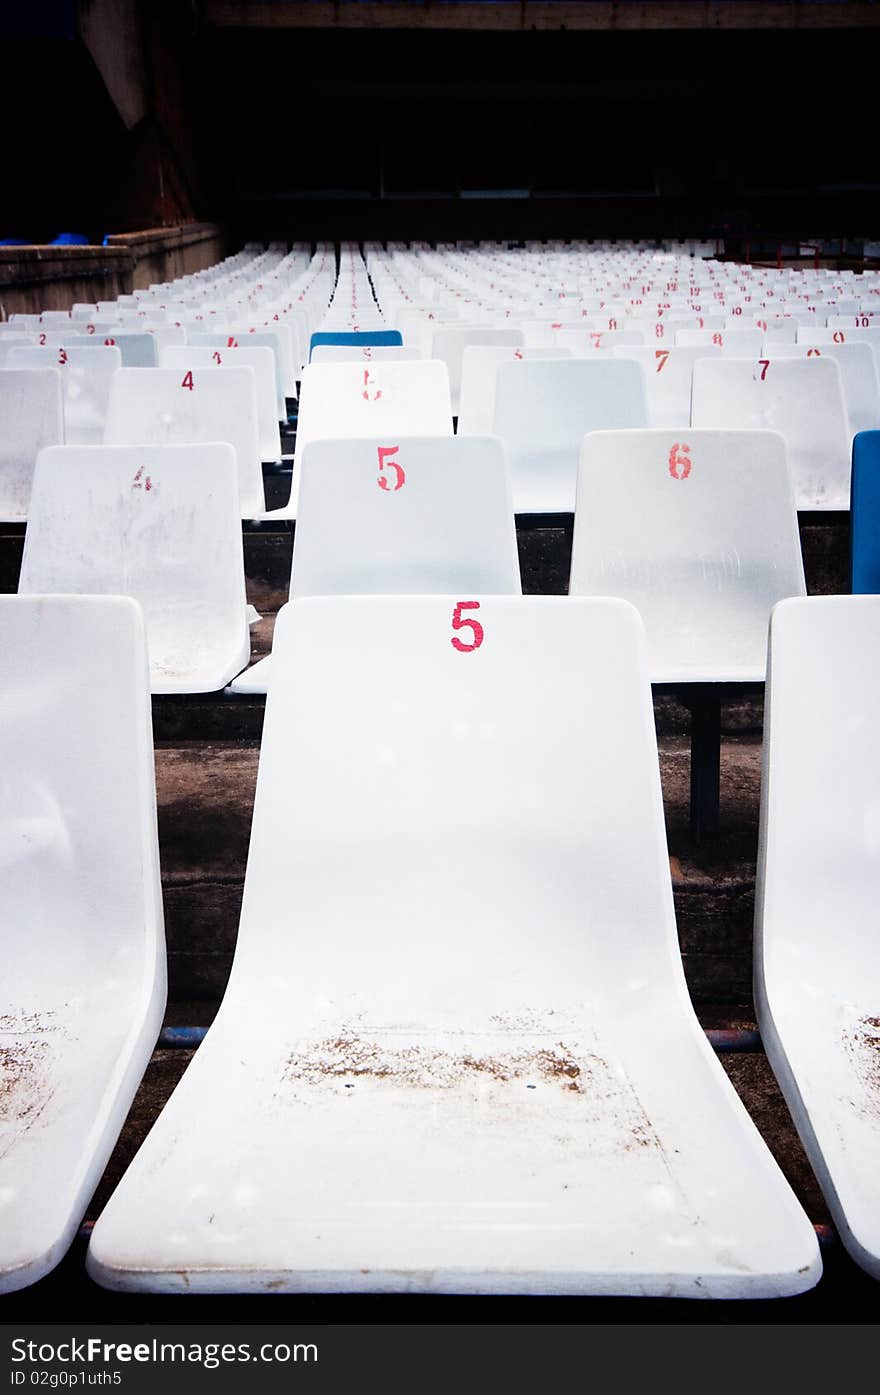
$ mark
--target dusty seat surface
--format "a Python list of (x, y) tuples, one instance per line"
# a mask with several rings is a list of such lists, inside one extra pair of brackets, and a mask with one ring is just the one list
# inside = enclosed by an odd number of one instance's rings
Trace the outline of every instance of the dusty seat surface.
[[(178, 1291), (306, 1290), (763, 1296), (803, 1291), (821, 1270), (814, 1232), (706, 1043), (687, 998), (675, 932), (650, 694), (640, 621), (625, 602), (544, 598), (382, 598), (294, 600), (279, 618), (238, 947), (227, 997), (204, 1045), (94, 1229), (90, 1272), (109, 1287)], [(598, 662), (607, 672), (602, 687), (588, 682)]]

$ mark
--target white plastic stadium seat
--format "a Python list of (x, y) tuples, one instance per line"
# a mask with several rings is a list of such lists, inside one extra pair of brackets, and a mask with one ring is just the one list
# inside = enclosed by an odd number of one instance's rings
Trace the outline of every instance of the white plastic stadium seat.
[[(375, 440), (314, 441), (305, 449), (290, 591), (292, 597), (337, 594), (437, 594), (455, 590), (483, 594), (517, 594), (521, 588), (513, 508), (505, 457), (500, 441), (491, 437), (410, 438), (377, 445)], [(273, 663), (270, 655), (243, 672), (230, 686), (238, 693), (266, 693)]]
[(758, 359), (701, 359), (694, 366), (692, 422), (695, 427), (718, 429), (731, 428), (776, 430), (784, 436), (798, 509), (836, 510), (849, 508), (850, 438), (838, 365), (827, 357), (812, 357), (801, 360), (767, 357)]
[(127, 598), (2, 596), (0, 600), (0, 766), (0, 857), (7, 936), (0, 1000), (0, 1199), (0, 1292), (22, 1289), (51, 1271), (69, 1247), (122, 1126), (159, 1031), (165, 1004), (165, 959), (146, 647), (139, 607)]
[(876, 909), (880, 900), (880, 728), (876, 720), (880, 665), (880, 596), (823, 596), (778, 605), (771, 624), (755, 930), (755, 998), (763, 1042), (840, 1235), (854, 1260), (880, 1279), (880, 963)]
[(675, 346), (680, 347), (714, 347), (724, 355), (730, 357), (759, 357), (764, 336), (764, 331), (757, 329), (737, 330), (680, 329), (675, 332)]
[(782, 598), (805, 594), (798, 524), (784, 441), (777, 433), (748, 431), (653, 430), (593, 433), (583, 440), (574, 526), (570, 595), (619, 596), (637, 607), (646, 626), (651, 681), (713, 683), (764, 681), (767, 632), (771, 607)]
[(45, 446), (63, 442), (64, 434), (61, 374), (57, 368), (0, 368), (0, 518), (4, 521), (23, 521), (27, 516), (34, 468), (39, 451)]
[(105, 439), (106, 444), (123, 445), (195, 444), (226, 441), (236, 450), (241, 518), (252, 519), (262, 516), (265, 506), (259, 451), (255, 381), (252, 367), (245, 365), (218, 369), (120, 369), (113, 379)]
[(644, 368), (649, 426), (659, 428), (687, 428), (690, 422), (693, 364), (699, 358), (717, 356), (722, 352), (719, 347), (712, 345), (685, 347), (671, 344), (667, 347), (621, 347), (614, 350), (614, 357), (632, 358)]
[(462, 326), (444, 324), (434, 330), (432, 342), (431, 357), (445, 362), (449, 373), (451, 408), (453, 416), (458, 417), (462, 382), (462, 358), (466, 348), (472, 345), (521, 347), (524, 341), (522, 330), (511, 327), (500, 328), (490, 325), (485, 326), (469, 324)]
[(253, 369), (257, 400), (258, 448), (261, 461), (275, 463), (280, 460), (281, 450), (276, 394), (275, 360), (271, 348), (245, 344), (231, 350), (201, 346), (183, 345), (163, 348), (160, 353), (160, 366), (184, 371), (189, 367), (203, 369), (248, 365)]
[(501, 364), (497, 372), (494, 431), (504, 442), (510, 464), (515, 512), (519, 514), (574, 512), (579, 454), (584, 435), (593, 430), (646, 427), (647, 423), (645, 376), (642, 366), (630, 360), (596, 357), (592, 359), (573, 359), (566, 361), (527, 361)]
[(383, 445), (387, 439), (408, 436), (452, 436), (452, 418), (447, 367), (443, 363), (433, 360), (395, 362), (381, 361), (374, 364), (346, 363), (309, 364), (303, 371), (296, 438), (291, 498), (285, 507), (270, 512), (270, 519), (296, 518), (301, 463), (304, 447), (316, 439), (370, 438)]
[(275, 371), (276, 412), (279, 423), (287, 423), (286, 397), (296, 398), (296, 384), (285, 382), (285, 364), (282, 349), (282, 337), (277, 327), (270, 328), (266, 327), (263, 332), (217, 333), (189, 332), (187, 342), (194, 347), (208, 347), (213, 351), (236, 350), (244, 346), (269, 348), (272, 352)]
[(60, 371), (63, 396), (64, 439), (67, 444), (99, 444), (103, 439), (112, 384), (122, 362), (120, 349), (110, 346), (80, 348), (71, 338), (66, 346), (40, 347), (18, 347), (10, 353), (7, 361), (8, 367), (38, 368), (57, 367)]
[(422, 357), (417, 348), (397, 345), (367, 345), (362, 347), (336, 344), (319, 344), (312, 350), (310, 363), (358, 363), (362, 365), (375, 361), (411, 361)]
[(463, 352), (460, 403), (457, 426), (458, 435), (484, 435), (492, 432), (494, 420), (496, 385), (498, 365), (505, 362), (539, 359), (569, 359), (572, 355), (568, 347), (511, 347), (503, 348), (481, 345), (466, 347)]
[(144, 611), (150, 655), (151, 685), (155, 693), (194, 693), (220, 690), (249, 662), (250, 646), (234, 451), (227, 443), (188, 446), (54, 447), (42, 452), (37, 463), (19, 586), (20, 593), (123, 594), (137, 599)]
[(75, 342), (75, 348), (85, 348), (116, 347), (121, 355), (121, 365), (125, 367), (157, 367), (159, 362), (160, 334), (164, 337), (169, 331), (164, 328), (155, 333), (111, 331), (101, 335), (97, 334), (90, 336), (86, 334), (79, 336)]
[(840, 371), (842, 389), (851, 435), (864, 430), (874, 430), (880, 428), (880, 377), (872, 347), (866, 342), (848, 341), (842, 344), (832, 343), (814, 344), (802, 342), (792, 345), (765, 347), (764, 356), (799, 358), (821, 356), (830, 357), (836, 362)]
[(447, 597), (312, 598), (292, 602), (279, 614), (239, 937), (228, 992), (210, 1033), (94, 1228), (88, 1264), (94, 1279), (126, 1290), (640, 1294), (715, 1298), (784, 1295), (812, 1287), (821, 1269), (816, 1235), (704, 1037), (688, 998), (676, 936), (651, 700), (641, 623), (625, 602), (544, 597), (479, 598), (459, 592)]

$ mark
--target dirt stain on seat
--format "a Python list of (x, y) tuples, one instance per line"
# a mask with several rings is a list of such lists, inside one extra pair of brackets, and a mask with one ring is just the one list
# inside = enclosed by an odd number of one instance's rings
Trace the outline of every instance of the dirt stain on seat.
[(358, 1019), (340, 1024), (323, 1039), (303, 1043), (281, 1061), (281, 1086), (292, 1087), (303, 1104), (318, 1097), (311, 1092), (331, 1090), (357, 1100), (359, 1085), (387, 1084), (396, 1090), (462, 1092), (463, 1119), (472, 1117), (472, 1108), (480, 1104), (491, 1110), (496, 1121), (503, 1117), (520, 1124), (537, 1117), (532, 1111), (549, 1105), (548, 1123), (560, 1149), (584, 1148), (595, 1158), (654, 1158), (670, 1173), (665, 1147), (642, 1103), (638, 1091), (623, 1063), (608, 1060), (599, 1040), (566, 1012), (522, 1008), (512, 1014), (492, 1014), (485, 1030), (449, 1031), (418, 1038), (416, 1029), (376, 1028)]
[(856, 1103), (858, 1111), (880, 1120), (880, 1016), (864, 1016), (843, 1033), (844, 1047), (864, 1091)]
[(51, 1050), (50, 1036), (59, 1031), (54, 1011), (0, 1015), (0, 1158), (9, 1152), (19, 1137), (39, 1121), (54, 1093), (47, 1068)]
[(369, 1040), (356, 1034), (343, 1031), (337, 1036), (318, 1043), (306, 1054), (291, 1054), (284, 1073), (288, 1080), (315, 1083), (328, 1079), (357, 1078), (389, 1079), (407, 1087), (450, 1088), (470, 1077), (483, 1077), (500, 1082), (520, 1081), (524, 1084), (556, 1084), (569, 1091), (581, 1094), (586, 1090), (594, 1057), (577, 1057), (561, 1042), (536, 1049), (482, 1054), (470, 1051), (454, 1052), (414, 1045), (396, 1046)]

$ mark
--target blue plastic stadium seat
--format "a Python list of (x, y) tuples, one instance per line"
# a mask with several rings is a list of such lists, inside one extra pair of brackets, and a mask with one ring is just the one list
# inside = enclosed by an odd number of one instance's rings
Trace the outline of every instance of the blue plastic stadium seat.
[(81, 233), (61, 232), (53, 241), (50, 245), (89, 245), (89, 237), (85, 234)]
[(851, 491), (851, 590), (853, 594), (880, 594), (880, 430), (858, 432), (853, 439)]
[(403, 346), (402, 334), (396, 330), (345, 332), (316, 332), (311, 335), (309, 356), (311, 361), (311, 354), (317, 345), (337, 345), (357, 347), (374, 346)]

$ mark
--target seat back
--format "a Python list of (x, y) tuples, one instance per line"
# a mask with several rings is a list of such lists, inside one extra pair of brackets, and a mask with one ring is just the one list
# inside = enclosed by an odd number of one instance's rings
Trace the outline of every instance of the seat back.
[(156, 692), (197, 692), (218, 690), (246, 665), (250, 650), (234, 450), (226, 443), (179, 446), (52, 447), (42, 452), (37, 464), (19, 586), (20, 594), (122, 594), (136, 598), (144, 611), (150, 656), (152, 689)]
[(690, 424), (693, 366), (697, 358), (717, 356), (722, 352), (716, 345), (674, 346), (670, 340), (667, 347), (622, 347), (614, 349), (614, 356), (633, 359), (644, 368), (649, 426), (655, 428), (687, 428)]
[(292, 595), (392, 593), (447, 593), (457, 589), (486, 594), (519, 593), (520, 577), (512, 502), (503, 448), (495, 437), (403, 437), (377, 445), (376, 440), (314, 441), (304, 450), (291, 587)]
[(478, 344), (465, 346), (462, 356), (461, 385), (457, 430), (459, 435), (484, 435), (493, 432), (497, 370), (500, 363), (538, 359), (567, 359), (573, 355), (569, 347), (521, 347)]
[(637, 607), (646, 626), (651, 677), (656, 682), (716, 682), (763, 680), (770, 609), (780, 599), (805, 592), (796, 510), (784, 442), (777, 433), (756, 431), (654, 430), (590, 434), (582, 444), (569, 594), (619, 596)]
[(520, 347), (524, 341), (522, 330), (513, 327), (501, 328), (490, 325), (479, 325), (469, 324), (462, 326), (443, 324), (433, 332), (431, 357), (445, 362), (449, 373), (451, 405), (453, 416), (459, 416), (462, 379), (462, 362), (465, 349), (472, 345)]
[(322, 345), (330, 345), (356, 347), (377, 346), (401, 346), (404, 342), (399, 330), (373, 329), (365, 331), (347, 331), (339, 330), (313, 332), (310, 338), (310, 357), (315, 348)]
[(850, 580), (852, 594), (880, 594), (880, 430), (858, 433), (853, 440), (851, 496), (851, 562)]
[(163, 338), (172, 332), (173, 327), (163, 327), (155, 333), (112, 331), (103, 334), (81, 335), (75, 342), (76, 348), (109, 347), (117, 347), (121, 356), (121, 367), (158, 367), (160, 346)]
[[(675, 930), (652, 710), (641, 623), (625, 602), (541, 597), (482, 597), (454, 592), (446, 597), (332, 597), (295, 600), (279, 613), (236, 960), (225, 1009), (243, 1010), (257, 991), (268, 1017), (283, 994), (287, 1018), (305, 1038), (324, 1014), (366, 1007), (371, 1024), (478, 1030), (498, 1013), (564, 1021), (595, 995), (609, 995), (637, 1019), (644, 1006), (626, 987), (634, 965), (653, 996), (686, 1000)], [(536, 933), (552, 922), (556, 952), (536, 954)], [(332, 1003), (323, 1005), (313, 989), (332, 975)], [(340, 849), (345, 848), (345, 876), (338, 875)]]
[[(264, 332), (212, 332), (190, 331), (187, 336), (187, 343), (194, 348), (208, 348), (222, 354), (234, 351), (243, 346), (268, 348), (272, 351), (275, 376), (275, 410), (278, 422), (287, 423), (286, 397), (296, 398), (294, 371), (292, 355), (286, 355), (283, 345), (283, 336), (276, 325), (271, 330), (267, 327)], [(227, 366), (236, 362), (223, 356)]]
[(759, 356), (765, 333), (759, 329), (693, 329), (685, 328), (675, 331), (674, 341), (676, 347), (715, 347), (726, 357)]
[(9, 353), (7, 366), (28, 368), (57, 367), (60, 371), (63, 396), (64, 438), (68, 444), (99, 444), (103, 439), (113, 379), (123, 363), (119, 348), (103, 345), (99, 351), (90, 346), (80, 347), (72, 337), (65, 346), (19, 347)]
[(493, 432), (504, 441), (511, 473), (515, 512), (520, 513), (572, 512), (574, 508), (578, 463), (583, 436), (593, 430), (645, 427), (647, 423), (645, 376), (642, 366), (630, 360), (597, 357), (591, 360), (581, 359), (504, 363), (498, 368)]
[(794, 344), (771, 346), (766, 345), (762, 351), (764, 357), (803, 359), (807, 357), (829, 357), (838, 364), (850, 433), (880, 429), (880, 379), (873, 350), (869, 344), (856, 341), (816, 344), (801, 341)]
[(0, 504), (0, 520), (21, 520), (27, 517), (34, 468), (38, 454), (44, 446), (61, 443), (64, 439), (63, 398), (60, 370), (54, 367), (14, 368), (0, 367)]
[(295, 515), (299, 490), (299, 468), (305, 446), (319, 439), (372, 438), (383, 444), (386, 437), (453, 435), (447, 370), (445, 364), (430, 360), (397, 362), (310, 364), (303, 373), (296, 439), (293, 482), (288, 511)]
[(241, 518), (257, 518), (265, 508), (259, 453), (255, 379), (251, 366), (196, 369), (120, 369), (113, 379), (104, 443), (114, 445), (149, 445), (194, 444), (225, 441), (234, 447), (237, 460)]
[(253, 368), (257, 405), (258, 448), (261, 461), (274, 463), (280, 459), (281, 451), (277, 405), (275, 360), (270, 348), (246, 343), (230, 350), (218, 347), (187, 345), (163, 347), (160, 353), (160, 366), (184, 371), (189, 368), (209, 369), (247, 365)]
[(310, 362), (318, 364), (333, 363), (357, 363), (363, 365), (375, 361), (411, 361), (423, 357), (417, 348), (400, 345), (382, 346), (359, 346), (332, 344), (318, 344), (311, 353)]
[(692, 424), (704, 428), (758, 428), (778, 431), (784, 437), (795, 490), (796, 505), (801, 509), (848, 509), (850, 464), (849, 432), (839, 368), (829, 357), (814, 357), (797, 360), (774, 357), (757, 359), (703, 359), (694, 364)]
[(759, 860), (760, 915), (763, 921), (765, 970), (777, 974), (782, 987), (785, 973), (792, 974), (791, 989), (806, 979), (819, 986), (851, 975), (861, 954), (876, 964), (876, 910), (880, 897), (878, 774), (880, 770), (880, 724), (875, 720), (880, 679), (880, 596), (827, 596), (787, 602), (775, 609), (771, 628)]

